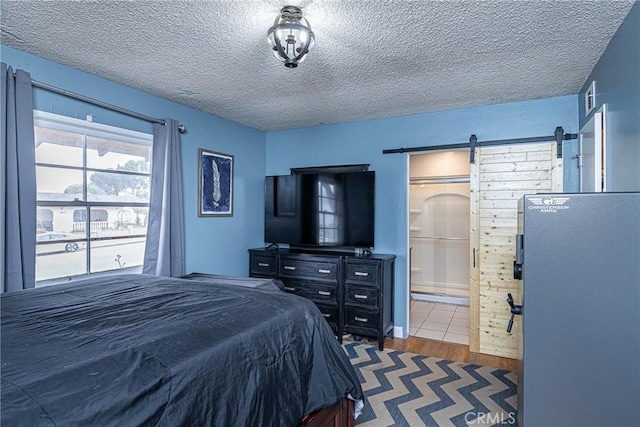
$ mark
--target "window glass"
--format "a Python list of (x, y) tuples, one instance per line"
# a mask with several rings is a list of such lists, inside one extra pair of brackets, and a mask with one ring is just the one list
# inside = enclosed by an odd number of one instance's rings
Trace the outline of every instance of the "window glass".
[(91, 136), (87, 136), (87, 168), (103, 169), (122, 170), (141, 172), (149, 172), (149, 167), (151, 150), (151, 146), (100, 137)]
[(81, 167), (83, 163), (83, 140), (82, 135), (61, 130), (53, 129), (39, 126), (35, 126), (34, 129), (36, 147), (35, 151), (37, 163), (45, 163)]
[(136, 266), (141, 266), (143, 262), (143, 256), (145, 248), (145, 236), (113, 240), (97, 241), (92, 244), (91, 255), (91, 272), (101, 272), (121, 269)]
[(82, 170), (43, 166), (36, 166), (36, 175), (37, 199), (43, 201), (63, 201), (84, 200), (83, 189), (83, 174)]
[(87, 238), (84, 228), (77, 225), (78, 223), (83, 221), (82, 218), (86, 218), (86, 208), (81, 208), (72, 206), (39, 204), (37, 211), (37, 227), (36, 242), (38, 243), (53, 240), (64, 240), (83, 239)]
[(338, 225), (337, 223), (336, 186), (332, 183), (319, 178), (318, 185), (319, 202), (318, 223), (318, 240), (320, 244), (335, 244), (339, 243), (337, 229)]
[[(43, 245), (41, 241), (37, 241), (36, 250), (36, 281), (41, 282), (54, 279), (59, 279), (65, 277), (72, 277), (86, 274), (86, 266), (87, 252), (80, 242), (59, 243)], [(35, 285), (39, 287), (39, 282)]]
[(87, 171), (88, 178), (87, 197), (88, 201), (115, 201), (145, 203), (149, 203), (150, 187), (150, 177), (148, 171), (143, 174), (118, 173), (113, 171)]

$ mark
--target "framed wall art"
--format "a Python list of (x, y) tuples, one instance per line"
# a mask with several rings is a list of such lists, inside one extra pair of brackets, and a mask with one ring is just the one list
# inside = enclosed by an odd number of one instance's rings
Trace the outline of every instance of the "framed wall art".
[(233, 179), (234, 157), (230, 155), (203, 149), (199, 149), (199, 216), (233, 216)]

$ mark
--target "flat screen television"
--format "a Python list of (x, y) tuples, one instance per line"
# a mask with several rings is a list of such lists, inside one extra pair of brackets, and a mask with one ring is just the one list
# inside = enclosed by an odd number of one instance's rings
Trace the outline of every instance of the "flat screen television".
[(265, 242), (295, 246), (326, 248), (374, 248), (375, 200), (375, 171), (361, 171), (359, 172), (331, 172), (307, 173), (266, 177), (265, 186)]

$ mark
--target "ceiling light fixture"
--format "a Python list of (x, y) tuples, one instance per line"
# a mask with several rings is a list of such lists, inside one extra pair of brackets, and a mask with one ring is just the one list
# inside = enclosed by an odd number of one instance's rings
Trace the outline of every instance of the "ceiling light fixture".
[(281, 9), (280, 13), (275, 19), (274, 24), (268, 31), (267, 41), (273, 50), (276, 57), (288, 68), (294, 68), (305, 59), (305, 55), (312, 49), (315, 44), (315, 36), (307, 19), (303, 17), (302, 11), (299, 7), (293, 6), (286, 6)]

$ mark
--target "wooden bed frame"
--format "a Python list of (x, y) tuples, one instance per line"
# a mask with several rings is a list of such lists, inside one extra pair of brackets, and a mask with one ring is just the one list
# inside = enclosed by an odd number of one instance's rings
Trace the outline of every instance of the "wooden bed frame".
[(331, 426), (336, 427), (355, 427), (355, 412), (354, 401), (344, 398), (339, 402), (332, 406), (314, 412), (305, 417), (300, 427), (327, 427)]

